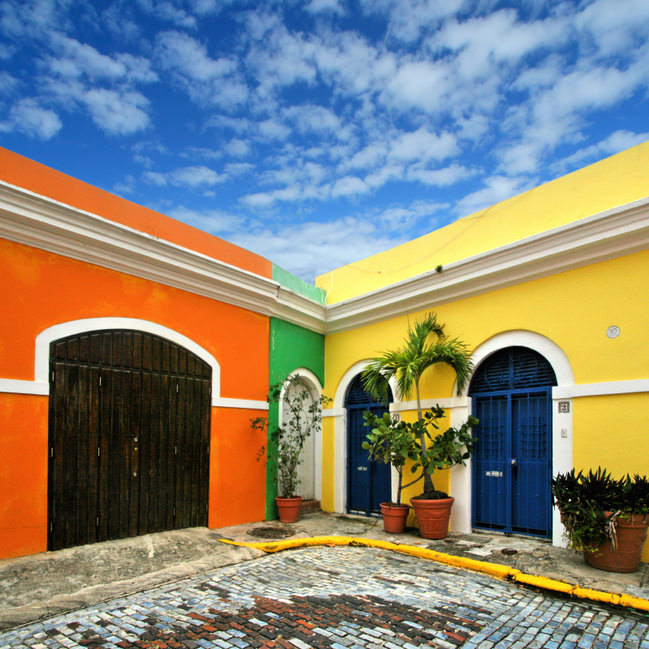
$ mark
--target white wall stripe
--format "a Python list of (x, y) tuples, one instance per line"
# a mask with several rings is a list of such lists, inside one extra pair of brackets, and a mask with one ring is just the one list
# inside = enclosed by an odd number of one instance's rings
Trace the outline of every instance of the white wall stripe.
[(0, 393), (24, 394), (33, 395), (40, 395), (45, 396), (49, 395), (49, 385), (47, 382), (9, 379), (0, 378)]

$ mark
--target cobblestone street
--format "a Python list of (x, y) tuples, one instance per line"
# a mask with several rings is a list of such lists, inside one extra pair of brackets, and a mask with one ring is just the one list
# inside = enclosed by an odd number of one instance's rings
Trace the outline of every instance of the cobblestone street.
[(487, 648), (494, 647), (566, 649), (649, 649), (649, 618), (623, 610), (611, 610), (591, 603), (561, 599), (485, 576), (422, 560), (375, 549), (319, 547), (279, 553), (217, 570), (1, 633), (0, 649), (30, 647), (34, 649), (75, 648), (209, 648), (280, 647), (284, 649), (379, 649), (411, 649), (422, 646), (445, 648)]

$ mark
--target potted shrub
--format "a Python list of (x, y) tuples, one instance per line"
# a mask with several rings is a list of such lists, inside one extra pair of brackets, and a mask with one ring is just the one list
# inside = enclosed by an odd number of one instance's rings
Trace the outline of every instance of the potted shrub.
[[(403, 532), (409, 508), (401, 503), (401, 491), (437, 470), (464, 463), (470, 457), (474, 441), (468, 428), (478, 424), (477, 418), (471, 417), (459, 429), (451, 428), (440, 434), (436, 432), (439, 428), (439, 419), (444, 416), (444, 408), (437, 406), (423, 413), (422, 419), (412, 422), (397, 421), (386, 412), (381, 419), (367, 411), (363, 416), (371, 429), (362, 447), (369, 451), (371, 458), (390, 464), (396, 469), (398, 476), (397, 503), (381, 503), (385, 531), (391, 532)], [(447, 535), (450, 509), (454, 500), (443, 492), (435, 491), (432, 498), (416, 497), (410, 500), (416, 513), (421, 535), (425, 538), (442, 538)], [(411, 471), (418, 474), (410, 483), (403, 484), (403, 470), (408, 459), (411, 463)], [(426, 441), (426, 446), (422, 451), (421, 442), (422, 435)]]
[(403, 488), (403, 469), (407, 459), (416, 460), (417, 445), (409, 427), (402, 421), (398, 421), (388, 413), (384, 413), (381, 418), (368, 411), (363, 414), (366, 425), (371, 430), (367, 435), (367, 440), (363, 442), (362, 447), (368, 451), (370, 459), (389, 464), (397, 471), (398, 479), (396, 502), (390, 502), (380, 503), (384, 526), (384, 530), (389, 533), (404, 533), (407, 518), (410, 507), (400, 501)]
[(308, 386), (299, 375), (291, 375), (282, 383), (272, 385), (268, 397), (269, 403), (281, 401), (283, 409), (283, 425), (275, 427), (269, 430), (267, 417), (259, 417), (251, 420), (251, 428), (267, 432), (268, 446), (261, 449), (259, 456), (267, 455), (269, 471), (277, 476), (278, 494), (275, 499), (281, 522), (296, 522), (299, 518), (302, 497), (298, 493), (299, 482), (298, 469), (303, 460), (302, 453), (306, 439), (320, 427), (322, 406), (328, 399), (323, 395), (318, 399), (314, 398)]
[(553, 477), (551, 486), (553, 503), (558, 507), (570, 547), (583, 552), (585, 561), (593, 567), (614, 572), (632, 572), (638, 569), (649, 523), (649, 482), (645, 476), (625, 476), (616, 481), (608, 471), (599, 467), (595, 471), (591, 470), (587, 473), (571, 471)]
[(407, 425), (417, 444), (415, 461), (411, 470), (421, 473), (414, 481), (423, 480), (423, 493), (411, 500), (417, 519), (421, 535), (427, 538), (443, 538), (448, 532), (448, 521), (454, 499), (434, 487), (432, 475), (435, 470), (463, 463), (470, 457), (473, 441), (468, 429), (478, 423), (472, 416), (459, 430), (451, 428), (441, 435), (435, 434), (439, 427), (438, 421), (443, 415), (443, 409), (438, 406), (423, 412), (421, 404), (420, 379), (425, 372), (440, 363), (450, 366), (456, 373), (458, 394), (469, 380), (472, 369), (469, 350), (465, 344), (457, 338), (449, 339), (434, 313), (429, 313), (409, 328), (403, 347), (386, 351), (370, 361), (362, 376), (365, 389), (376, 397), (387, 402), (390, 380), (394, 380), (397, 393), (400, 399), (405, 400), (414, 390), (417, 407), (417, 421)]

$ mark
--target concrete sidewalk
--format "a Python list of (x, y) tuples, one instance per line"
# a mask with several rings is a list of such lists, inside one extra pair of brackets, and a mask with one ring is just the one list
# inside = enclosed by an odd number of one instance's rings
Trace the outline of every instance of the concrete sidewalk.
[(263, 556), (263, 551), (222, 544), (222, 538), (249, 543), (320, 536), (345, 536), (388, 541), (419, 546), (450, 554), (507, 565), (529, 573), (618, 594), (624, 593), (649, 599), (649, 564), (642, 564), (637, 572), (629, 574), (608, 573), (588, 567), (580, 554), (530, 538), (486, 534), (450, 535), (447, 539), (436, 541), (422, 539), (415, 528), (400, 536), (383, 533), (382, 520), (317, 513), (303, 514), (299, 522), (290, 524), (268, 521), (213, 530), (198, 528), (147, 535), (140, 537), (71, 548), (59, 551), (0, 561), (0, 629), (8, 628), (118, 597), (227, 565), (246, 561)]

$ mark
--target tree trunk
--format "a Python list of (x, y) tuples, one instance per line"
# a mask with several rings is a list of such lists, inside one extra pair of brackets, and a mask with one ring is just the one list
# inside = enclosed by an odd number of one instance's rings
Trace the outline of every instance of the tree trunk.
[[(428, 494), (434, 492), (435, 490), (431, 475), (426, 471), (426, 465), (425, 461), (426, 457), (426, 437), (424, 432), (420, 436), (421, 459), (422, 467), (424, 471), (424, 482), (423, 493)], [(418, 419), (421, 421), (423, 417), (420, 394), (419, 384), (417, 380), (415, 384), (416, 391), (417, 407)]]

